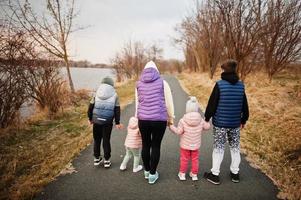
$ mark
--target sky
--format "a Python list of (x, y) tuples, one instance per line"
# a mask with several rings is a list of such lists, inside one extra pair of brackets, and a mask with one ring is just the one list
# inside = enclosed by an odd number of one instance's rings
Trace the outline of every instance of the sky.
[(194, 3), (194, 0), (107, 0), (76, 0), (79, 11), (79, 15), (75, 21), (77, 25), (86, 28), (74, 33), (70, 45), (71, 55), (73, 60), (87, 60), (93, 63), (110, 63), (110, 59), (113, 58), (126, 42), (130, 40), (135, 41), (141, 41), (147, 44), (158, 43), (164, 50), (163, 54), (164, 58), (170, 58), (183, 59), (183, 55), (181, 49), (175, 46), (172, 39), (177, 34), (174, 29), (176, 25), (180, 23), (185, 16), (187, 16)]

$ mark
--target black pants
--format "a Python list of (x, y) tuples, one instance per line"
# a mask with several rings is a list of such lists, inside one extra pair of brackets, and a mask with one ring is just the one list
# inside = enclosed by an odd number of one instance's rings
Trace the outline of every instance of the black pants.
[(141, 133), (142, 139), (142, 158), (145, 170), (150, 172), (150, 174), (155, 174), (160, 158), (160, 152), (161, 144), (165, 131), (167, 125), (167, 121), (155, 121), (139, 120), (139, 128)]
[(93, 124), (93, 129), (94, 147), (94, 157), (99, 158), (100, 156), (100, 149), (102, 139), (103, 141), (103, 148), (104, 156), (105, 160), (109, 160), (111, 156), (111, 146), (110, 142), (112, 127), (114, 125), (110, 124), (106, 124), (102, 125), (97, 124)]

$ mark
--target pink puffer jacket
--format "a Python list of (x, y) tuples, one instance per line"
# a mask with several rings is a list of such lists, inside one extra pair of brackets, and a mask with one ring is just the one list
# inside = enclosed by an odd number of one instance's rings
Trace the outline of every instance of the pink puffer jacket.
[(204, 121), (201, 116), (200, 113), (196, 112), (191, 112), (186, 114), (185, 114), (178, 124), (178, 127), (173, 126), (170, 126), (170, 129), (175, 133), (179, 135), (180, 135), (180, 147), (184, 149), (191, 150), (196, 150), (200, 148), (201, 142), (201, 135), (203, 130), (207, 130), (210, 128), (210, 124)]
[(131, 117), (129, 121), (129, 124), (127, 130), (127, 134), (125, 142), (125, 146), (129, 148), (141, 148), (142, 146), (142, 142), (141, 135), (139, 131), (138, 124), (138, 119), (134, 117)]

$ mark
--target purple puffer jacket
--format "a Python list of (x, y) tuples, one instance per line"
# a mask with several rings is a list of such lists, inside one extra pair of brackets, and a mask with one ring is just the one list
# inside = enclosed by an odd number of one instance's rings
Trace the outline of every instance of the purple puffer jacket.
[(160, 76), (159, 72), (154, 68), (145, 68), (142, 73), (140, 79), (137, 83), (138, 101), (138, 107), (137, 114), (139, 120), (160, 121), (167, 121), (168, 117), (167, 116), (167, 111), (165, 102), (163, 81)]

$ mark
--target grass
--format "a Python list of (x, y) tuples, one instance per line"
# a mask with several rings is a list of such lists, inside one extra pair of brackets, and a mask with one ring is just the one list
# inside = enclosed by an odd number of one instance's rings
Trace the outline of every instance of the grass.
[[(61, 173), (69, 173), (74, 171), (69, 162), (76, 156), (92, 141), (91, 126), (88, 125), (86, 113), (88, 104), (88, 100), (83, 100), (75, 106), (69, 107), (50, 120), (45, 117), (45, 114), (40, 113), (32, 117), (33, 118), (21, 126), (11, 127), (1, 131), (0, 138), (0, 199), (31, 199), (47, 184), (52, 181)], [(134, 81), (127, 81), (129, 82), (117, 85), (117, 92), (121, 101), (122, 108), (127, 104), (134, 99)]]
[[(272, 82), (269, 82), (266, 76), (261, 73), (250, 75), (245, 82), (246, 86), (246, 91), (249, 103), (250, 114), (250, 118), (245, 129), (241, 133), (241, 144), (242, 150), (253, 167), (259, 168), (273, 180), (280, 190), (277, 198), (286, 199), (301, 199), (301, 111), (301, 74), (300, 70), (283, 72), (275, 77)], [(220, 79), (218, 74), (211, 81), (206, 73), (183, 73), (178, 76), (182, 84), (190, 94), (196, 96), (204, 107), (207, 102), (216, 80)]]

